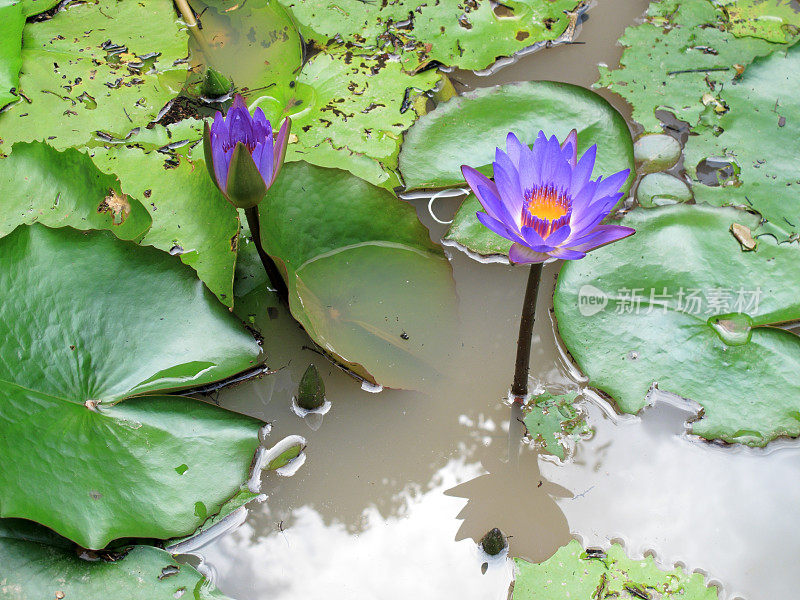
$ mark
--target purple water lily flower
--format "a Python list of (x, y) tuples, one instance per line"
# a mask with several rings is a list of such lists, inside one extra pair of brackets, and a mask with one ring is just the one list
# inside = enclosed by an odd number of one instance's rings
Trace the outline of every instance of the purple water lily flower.
[(478, 212), (477, 217), (483, 225), (499, 235), (514, 242), (508, 254), (512, 263), (539, 263), (551, 258), (571, 260), (583, 258), (588, 251), (631, 235), (636, 231), (630, 227), (600, 224), (624, 194), (618, 191), (629, 175), (628, 168), (606, 178), (590, 179), (595, 162), (597, 148), (594, 144), (577, 161), (577, 133), (574, 129), (560, 145), (555, 135), (548, 139), (541, 130), (531, 150), (512, 133), (507, 136), (507, 153), (497, 148), (494, 164), (494, 182), (471, 167), (462, 165), (462, 173), (486, 212)]
[(242, 96), (236, 93), (233, 104), (225, 117), (218, 111), (210, 128), (206, 122), (204, 133), (204, 146), (207, 166), (213, 180), (228, 200), (239, 208), (251, 208), (259, 203), (275, 180), (284, 160), (291, 120), (285, 119), (277, 136), (273, 142), (273, 128), (260, 107), (251, 116)]

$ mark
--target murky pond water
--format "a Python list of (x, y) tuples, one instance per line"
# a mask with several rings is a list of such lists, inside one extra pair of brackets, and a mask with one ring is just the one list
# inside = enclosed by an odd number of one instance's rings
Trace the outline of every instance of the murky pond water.
[[(606, 402), (588, 391), (581, 402), (595, 435), (580, 442), (566, 464), (527, 447), (509, 461), (508, 429), (512, 410), (503, 402), (512, 374), (520, 306), (525, 284), (525, 269), (499, 264), (480, 264), (449, 247), (460, 305), (463, 339), (452, 341), (442, 377), (427, 381), (419, 392), (389, 390), (373, 395), (314, 351), (300, 327), (283, 310), (269, 321), (265, 345), (274, 374), (221, 392), (220, 405), (272, 422), (272, 441), (296, 433), (307, 439), (306, 461), (292, 478), (269, 472), (262, 481), (268, 500), (252, 507), (245, 525), (199, 550), (223, 592), (239, 600), (318, 598), (438, 598), (505, 599), (513, 570), (506, 559), (487, 560), (474, 543), (491, 527), (500, 527), (510, 538), (511, 554), (541, 562), (576, 535), (588, 545), (605, 546), (620, 539), (634, 557), (650, 551), (664, 567), (679, 563), (701, 571), (722, 588), (721, 597), (763, 600), (788, 596), (800, 586), (800, 572), (795, 565), (800, 543), (794, 534), (800, 524), (800, 445), (778, 441), (765, 451), (725, 448), (686, 437), (684, 422), (697, 412), (684, 401), (661, 394), (639, 417), (618, 416)], [(614, 1), (596, 5), (581, 32), (580, 43), (539, 51), (487, 78), (459, 72), (452, 74), (457, 86), (464, 88), (529, 79), (553, 79), (589, 86), (596, 77), (596, 62), (617, 63), (620, 52), (614, 41), (645, 9), (647, 3)], [(531, 361), (532, 381), (555, 390), (581, 389), (580, 375), (562, 358), (548, 313), (558, 264), (545, 266)], [(302, 419), (293, 413), (290, 402), (302, 374), (311, 361), (320, 368), (332, 407), (326, 416)], [(428, 215), (426, 200), (413, 200), (435, 241), (446, 231)], [(439, 219), (449, 219), (461, 200), (443, 197), (433, 205)], [(625, 114), (624, 102), (608, 97)]]

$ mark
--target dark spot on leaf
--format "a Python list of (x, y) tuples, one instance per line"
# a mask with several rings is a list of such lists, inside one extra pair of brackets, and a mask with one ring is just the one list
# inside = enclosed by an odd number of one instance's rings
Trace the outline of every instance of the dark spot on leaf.
[(528, 32), (520, 30), (520, 32), (519, 30), (514, 38), (518, 41), (523, 41), (529, 37), (530, 35)]
[(180, 567), (177, 565), (169, 565), (164, 567), (161, 571), (160, 575), (158, 577), (159, 580), (162, 580), (168, 577), (175, 575), (180, 572)]

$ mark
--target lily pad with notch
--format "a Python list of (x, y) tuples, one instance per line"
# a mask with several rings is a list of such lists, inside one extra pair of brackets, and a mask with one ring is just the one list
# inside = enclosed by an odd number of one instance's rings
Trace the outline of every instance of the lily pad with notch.
[(800, 369), (800, 337), (778, 325), (800, 319), (800, 306), (793, 282), (800, 281), (800, 263), (795, 245), (777, 244), (771, 236), (759, 236), (757, 249), (746, 251), (731, 231), (733, 225), (745, 226), (758, 237), (758, 216), (740, 210), (702, 206), (676, 205), (631, 211), (620, 223), (638, 230), (632, 237), (589, 253), (583, 260), (566, 262), (559, 275), (554, 300), (555, 315), (563, 342), (593, 387), (609, 395), (623, 412), (636, 413), (647, 404), (648, 389), (655, 383), (662, 390), (696, 401), (704, 409), (690, 430), (705, 439), (762, 446), (779, 436), (800, 436), (800, 386), (795, 375)]
[[(180, 389), (207, 384), (249, 369), (262, 359), (259, 345), (236, 318), (206, 290), (190, 269), (168, 254), (117, 239), (107, 231), (80, 232), (70, 228), (51, 229), (36, 224), (20, 227), (0, 240), (0, 287), (10, 291), (0, 310), (0, 449), (7, 462), (0, 475), (0, 515), (36, 520), (84, 547), (99, 549), (115, 538), (135, 537), (163, 539), (189, 534), (239, 490), (247, 479), (259, 441), (260, 421), (170, 393)], [(199, 516), (194, 506), (200, 501), (208, 509)]]

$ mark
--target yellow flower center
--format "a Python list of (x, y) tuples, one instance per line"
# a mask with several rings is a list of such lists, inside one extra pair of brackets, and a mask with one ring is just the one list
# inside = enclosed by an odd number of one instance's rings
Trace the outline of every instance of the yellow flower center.
[(552, 222), (565, 215), (568, 208), (564, 197), (559, 194), (553, 187), (537, 188), (528, 196), (526, 209), (530, 216), (545, 220)]

